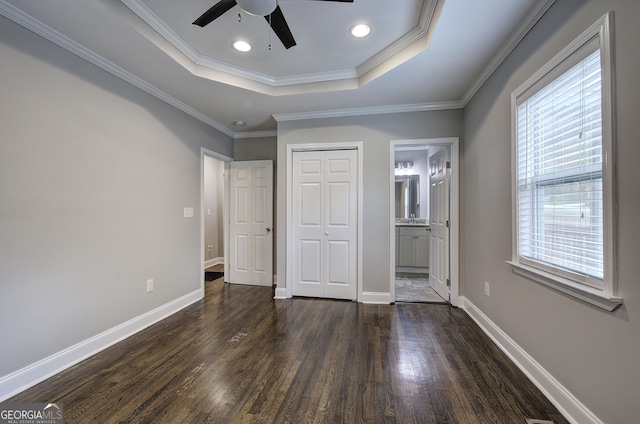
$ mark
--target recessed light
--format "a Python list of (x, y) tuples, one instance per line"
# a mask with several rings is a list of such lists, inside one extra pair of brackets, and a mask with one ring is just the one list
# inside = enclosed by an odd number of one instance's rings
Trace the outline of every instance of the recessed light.
[(242, 127), (246, 126), (246, 122), (241, 120), (237, 120), (233, 122), (233, 125), (237, 127)]
[(251, 46), (248, 42), (240, 40), (237, 41), (233, 43), (233, 47), (237, 50), (241, 52), (246, 52), (250, 51), (252, 47)]
[(366, 36), (371, 32), (371, 28), (368, 25), (364, 24), (355, 24), (350, 28), (350, 32), (352, 36), (359, 38), (365, 37)]

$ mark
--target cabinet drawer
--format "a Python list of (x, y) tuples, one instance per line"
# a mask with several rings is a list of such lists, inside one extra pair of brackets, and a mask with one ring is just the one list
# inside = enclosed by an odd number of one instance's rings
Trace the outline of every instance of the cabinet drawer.
[(430, 227), (404, 227), (400, 226), (398, 231), (397, 234), (401, 236), (425, 236), (429, 235), (430, 231)]

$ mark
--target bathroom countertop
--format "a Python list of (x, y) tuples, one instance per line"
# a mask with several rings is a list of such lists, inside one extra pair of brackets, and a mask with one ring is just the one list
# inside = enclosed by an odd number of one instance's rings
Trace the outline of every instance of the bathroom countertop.
[(429, 225), (426, 218), (414, 218), (416, 219), (397, 218), (395, 222), (396, 227), (397, 226), (408, 227), (429, 227)]

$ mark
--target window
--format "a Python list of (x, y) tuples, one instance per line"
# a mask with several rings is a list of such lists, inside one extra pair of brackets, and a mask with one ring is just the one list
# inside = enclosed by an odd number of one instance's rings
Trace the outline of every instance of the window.
[(513, 183), (514, 205), (514, 251), (511, 263), (515, 272), (611, 310), (622, 302), (615, 296), (613, 226), (613, 211), (612, 130), (609, 31), (610, 20), (608, 14), (599, 21), (512, 94), (514, 167)]

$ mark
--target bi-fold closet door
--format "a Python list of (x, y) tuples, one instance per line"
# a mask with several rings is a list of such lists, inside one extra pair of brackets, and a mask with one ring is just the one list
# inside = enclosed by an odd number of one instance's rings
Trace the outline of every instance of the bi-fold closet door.
[(357, 150), (330, 150), (326, 151), (293, 151), (293, 235), (294, 241), (293, 258), (293, 274), (292, 295), (297, 296), (320, 297), (355, 300), (357, 296), (357, 223), (358, 210), (357, 191), (358, 159)]

